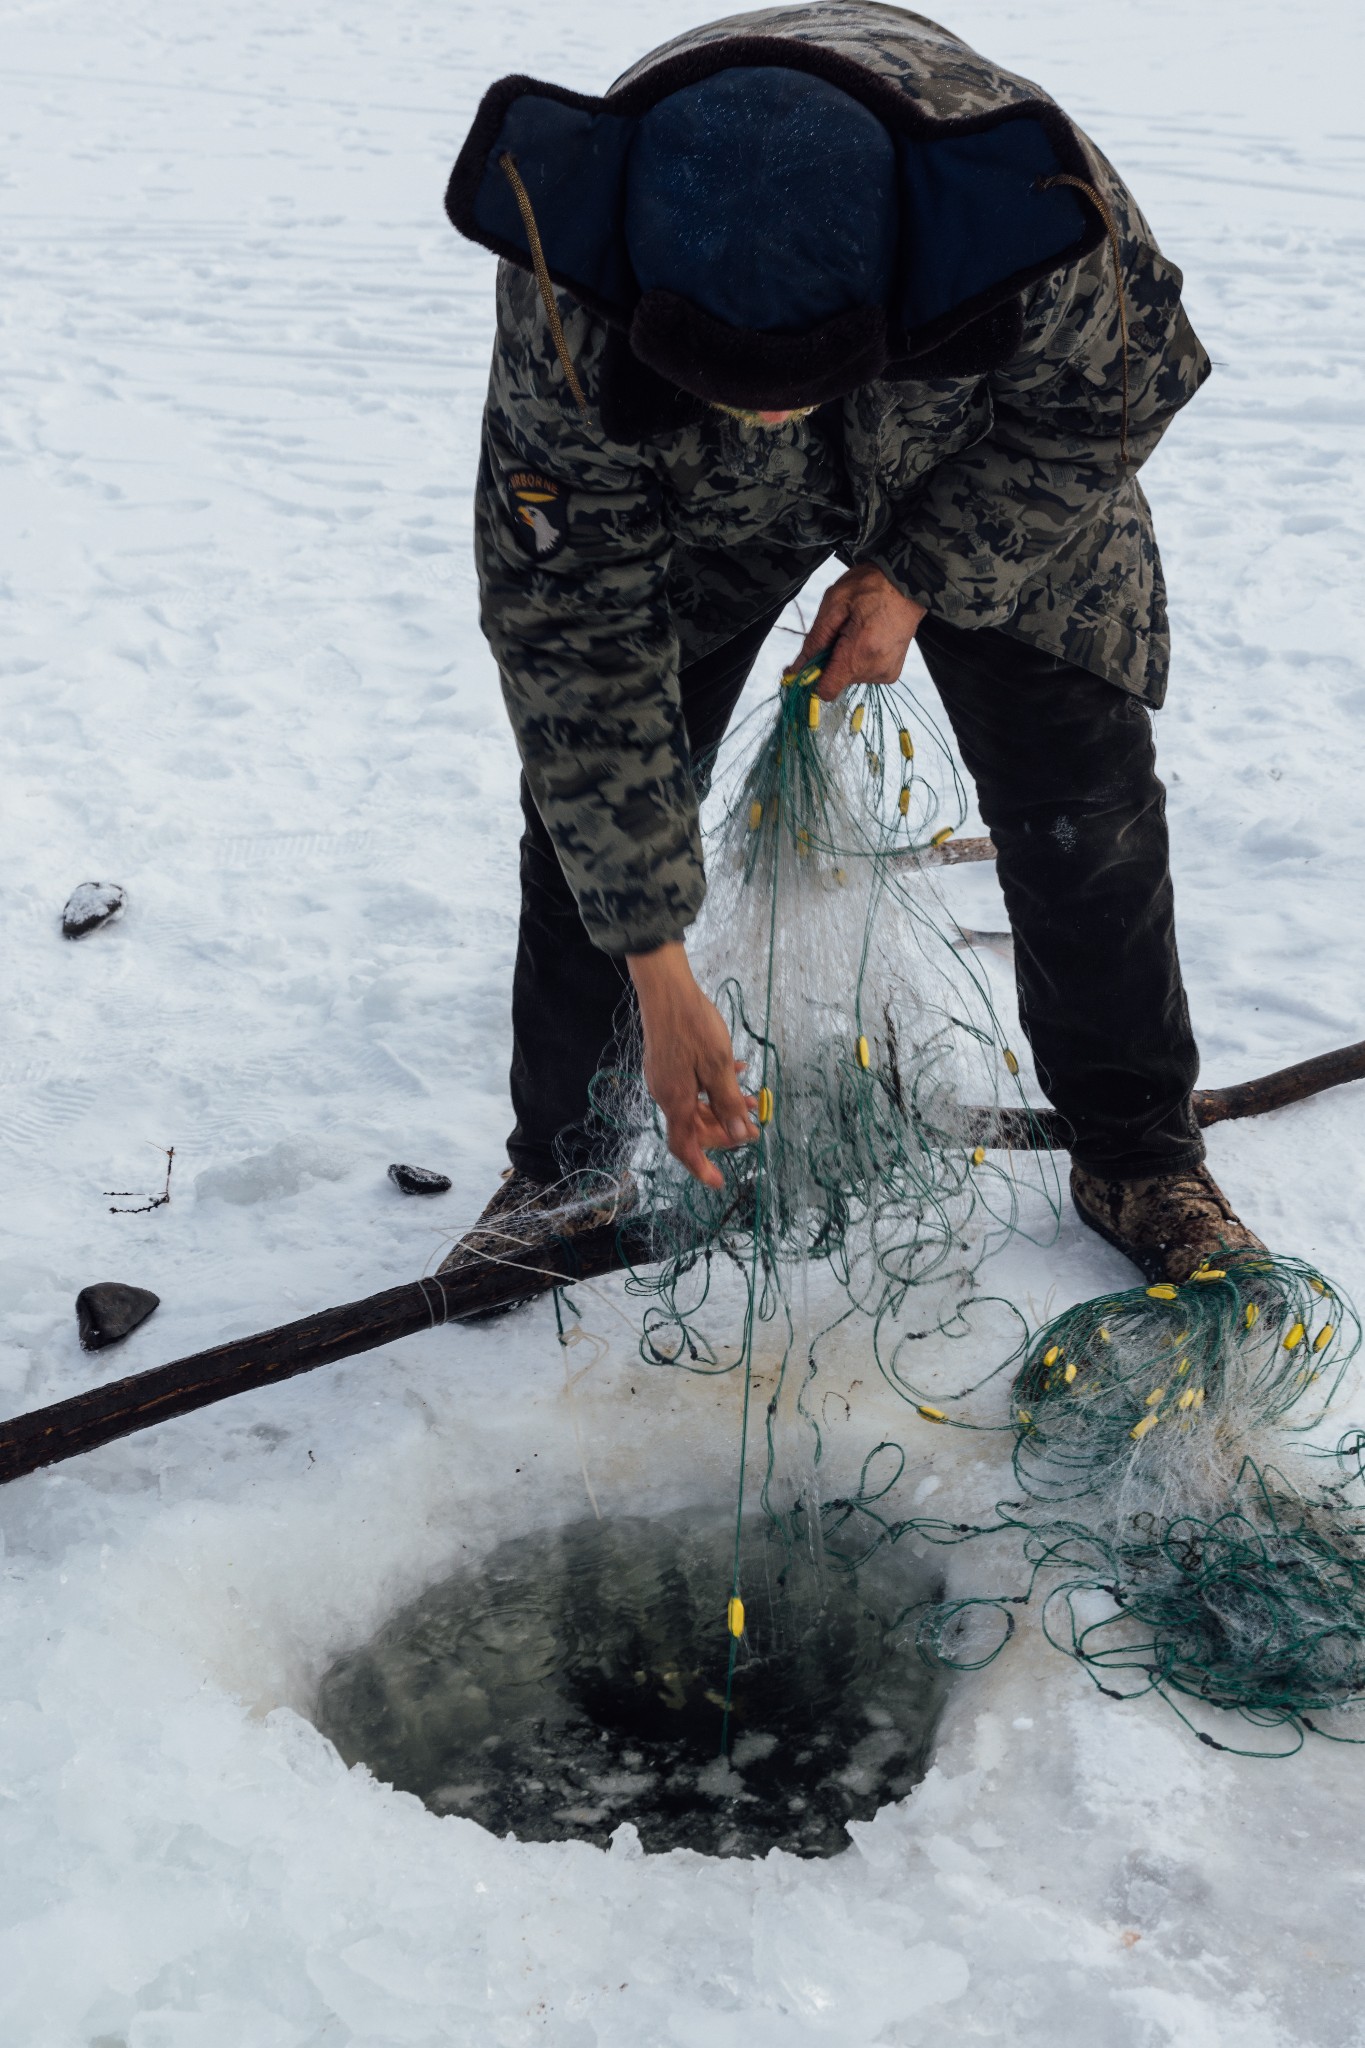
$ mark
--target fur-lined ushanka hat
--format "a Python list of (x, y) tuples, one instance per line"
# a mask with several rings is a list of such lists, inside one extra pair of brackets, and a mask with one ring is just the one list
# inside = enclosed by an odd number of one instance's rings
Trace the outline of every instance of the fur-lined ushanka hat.
[(985, 114), (945, 121), (849, 58), (793, 39), (728, 38), (666, 58), (600, 99), (514, 76), (487, 92), (449, 180), (447, 214), (462, 234), (564, 288), (628, 339), (629, 354), (675, 389), (705, 402), (773, 410), (821, 404), (875, 378), (978, 373), (1018, 346), (1020, 292), (1032, 281), (1096, 248), (1107, 230), (1088, 181), (1093, 175), (1070, 122), (1050, 100), (1024, 100)]

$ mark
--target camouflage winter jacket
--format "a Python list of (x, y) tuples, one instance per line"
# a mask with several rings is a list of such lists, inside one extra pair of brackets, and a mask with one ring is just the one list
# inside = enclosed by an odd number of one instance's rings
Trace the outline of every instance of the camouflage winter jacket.
[[(1125, 384), (1120, 300), (1110, 239), (1098, 224), (1088, 253), (1041, 276), (922, 358), (914, 375), (872, 382), (778, 430), (747, 426), (687, 399), (639, 366), (613, 324), (564, 291), (557, 293), (565, 337), (588, 403), (581, 411), (566, 383), (532, 274), (505, 261), (475, 510), (483, 625), (496, 658), (530, 788), (594, 942), (608, 953), (643, 952), (683, 934), (705, 894), (696, 797), (679, 706), (678, 670), (788, 599), (832, 552), (844, 564), (872, 563), (932, 614), (959, 628), (999, 627), (1157, 705), (1164, 695), (1169, 649), (1163, 581), (1147, 502), (1134, 473), (1208, 373), (1209, 362), (1180, 305), (1181, 274), (1162, 256), (1130, 193), (1097, 149), (1068, 123), (1066, 131), (1117, 228), (1128, 334)], [(612, 90), (637, 85), (664, 61), (738, 33), (786, 38), (833, 52), (912, 99), (928, 126), (999, 114), (1053, 102), (925, 18), (864, 0), (821, 0), (716, 22), (654, 52)]]

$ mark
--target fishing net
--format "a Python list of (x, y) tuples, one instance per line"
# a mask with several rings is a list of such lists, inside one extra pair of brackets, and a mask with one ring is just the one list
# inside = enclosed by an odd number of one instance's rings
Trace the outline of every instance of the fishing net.
[[(1078, 1305), (1031, 1339), (1022, 1313), (980, 1284), (982, 1263), (1014, 1235), (1050, 1240), (1060, 1204), (1051, 1155), (1026, 1145), (1031, 1115), (982, 970), (941, 896), (935, 855), (963, 818), (962, 789), (934, 725), (902, 687), (856, 691), (823, 706), (815, 665), (794, 674), (727, 767), (708, 853), (708, 902), (688, 948), (698, 980), (718, 1001), (758, 1105), (758, 1142), (717, 1158), (723, 1185), (705, 1188), (672, 1160), (633, 1058), (598, 1081), (597, 1110), (631, 1152), (636, 1228), (649, 1221), (649, 1251), (626, 1283), (642, 1304), (641, 1356), (650, 1365), (744, 1375), (722, 1744), (737, 1673), (751, 1652), (741, 1571), (748, 1452), (761, 1347), (766, 1460), (760, 1499), (770, 1529), (818, 1579), (855, 1574), (894, 1543), (961, 1545), (993, 1537), (992, 1570), (1023, 1554), (1023, 1586), (1006, 1596), (984, 1588), (926, 1602), (903, 1617), (927, 1662), (968, 1670), (992, 1661), (1014, 1630), (1016, 1609), (1039, 1599), (1045, 1632), (1117, 1697), (1144, 1690), (1233, 1709), (1300, 1742), (1312, 1712), (1352, 1704), (1365, 1690), (1365, 1497), (1360, 1436), (1327, 1453), (1303, 1445), (1360, 1341), (1353, 1311), (1321, 1277), (1296, 1261), (1238, 1252), (1181, 1287), (1140, 1288)], [(905, 1447), (880, 1434), (852, 1476), (824, 1485), (821, 1375), (828, 1345), (856, 1323), (882, 1381), (926, 1423), (1015, 1436), (1014, 1469), (1021, 1498), (959, 1520), (904, 1511)], [(1009, 1421), (992, 1383), (1017, 1365)], [(965, 1353), (1000, 1362), (973, 1373), (949, 1362)], [(1007, 1119), (1020, 1152), (992, 1148)], [(941, 815), (939, 786), (958, 798), (952, 818)]]
[(1311, 1713), (1352, 1705), (1365, 1696), (1365, 1493), (1359, 1432), (1326, 1449), (1309, 1443), (1360, 1344), (1355, 1313), (1327, 1281), (1298, 1260), (1246, 1251), (1226, 1254), (1181, 1286), (1160, 1285), (1082, 1302), (1036, 1336), (1013, 1386), (1014, 1468), (1026, 1500), (1009, 1511), (1046, 1586), (1044, 1629), (1117, 1697), (1148, 1689), (1237, 1710), (1258, 1725), (1285, 1730), (1296, 1748)]
[[(764, 1354), (766, 1463), (760, 1498), (769, 1523), (816, 1574), (863, 1564), (882, 1539), (864, 1540), (860, 1511), (890, 1499), (906, 1461), (898, 1444), (873, 1445), (852, 1485), (822, 1498), (822, 1370), (827, 1343), (851, 1318), (867, 1329), (877, 1369), (898, 1395), (917, 1404), (962, 1402), (971, 1389), (929, 1384), (930, 1358), (971, 1333), (986, 1307), (1025, 1328), (1016, 1310), (979, 1290), (976, 1274), (990, 1249), (1016, 1234), (1054, 1235), (1058, 1203), (1055, 1168), (1040, 1151), (1024, 1174), (985, 1143), (1003, 1096), (1028, 1121), (1017, 1061), (997, 1021), (986, 980), (940, 896), (934, 856), (963, 818), (962, 790), (933, 724), (900, 687), (849, 693), (831, 707), (814, 695), (815, 667), (786, 679), (775, 714), (762, 713), (734, 751), (718, 792), (720, 818), (708, 841), (708, 902), (688, 946), (695, 974), (721, 1007), (758, 1108), (758, 1142), (716, 1157), (723, 1184), (707, 1189), (673, 1160), (633, 1058), (598, 1079), (596, 1115), (633, 1139), (634, 1227), (650, 1219), (650, 1260), (638, 1262), (627, 1285), (642, 1302), (642, 1357), (652, 1365), (744, 1374), (728, 1700), (745, 1639), (740, 1544), (756, 1359)], [(954, 814), (942, 816), (938, 786), (957, 796)], [(926, 752), (942, 771), (926, 778), (918, 758)]]
[(632, 1163), (664, 1270), (643, 1283), (659, 1303), (646, 1317), (646, 1355), (670, 1363), (687, 1351), (698, 1281), (719, 1254), (754, 1270), (760, 1318), (777, 1315), (791, 1269), (816, 1262), (836, 1276), (851, 1305), (878, 1321), (892, 1320), (918, 1295), (921, 1329), (950, 1327), (986, 1251), (1020, 1227), (1018, 1180), (980, 1142), (1004, 1088), (1027, 1118), (1015, 1056), (1004, 1041), (985, 982), (941, 900), (927, 861), (956, 828), (941, 821), (933, 785), (917, 772), (912, 723), (947, 761), (936, 734), (902, 691), (878, 688), (824, 707), (801, 675), (784, 686), (777, 715), (730, 773), (730, 799), (708, 847), (708, 899), (689, 949), (698, 980), (716, 996), (758, 1105), (760, 1140), (754, 1149), (718, 1155), (724, 1186), (706, 1189), (670, 1158), (657, 1118), (641, 1095), (635, 1106), (646, 1133)]

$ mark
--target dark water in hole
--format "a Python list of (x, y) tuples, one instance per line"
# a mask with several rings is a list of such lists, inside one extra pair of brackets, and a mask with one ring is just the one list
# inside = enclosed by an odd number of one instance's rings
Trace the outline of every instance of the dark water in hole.
[(647, 1850), (687, 1847), (721, 1855), (761, 1855), (775, 1845), (809, 1856), (832, 1856), (849, 1844), (843, 1825), (908, 1792), (923, 1776), (945, 1681), (925, 1668), (913, 1647), (913, 1624), (896, 1626), (903, 1608), (940, 1592), (926, 1568), (893, 1552), (853, 1580), (757, 1529), (746, 1540), (742, 1565), (747, 1629), (737, 1665), (729, 1761), (720, 1756), (733, 1524), (688, 1513), (655, 1520), (622, 1518), (522, 1536), (428, 1590), (392, 1618), (368, 1645), (337, 1660), (322, 1680), (315, 1719), (349, 1763), (364, 1761), (377, 1777), (416, 1794), (436, 1813), (462, 1815), (524, 1840), (587, 1839), (604, 1845), (622, 1820), (634, 1821)]

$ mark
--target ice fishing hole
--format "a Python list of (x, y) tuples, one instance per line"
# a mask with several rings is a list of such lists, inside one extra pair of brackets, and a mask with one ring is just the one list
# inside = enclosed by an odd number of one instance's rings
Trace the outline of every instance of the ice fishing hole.
[(729, 1758), (720, 1753), (734, 1524), (686, 1512), (662, 1519), (618, 1518), (521, 1536), (498, 1547), (481, 1565), (441, 1580), (391, 1617), (368, 1644), (337, 1659), (321, 1681), (315, 1720), (349, 1764), (364, 1762), (379, 1779), (417, 1795), (434, 1813), (470, 1817), (495, 1833), (533, 1842), (577, 1838), (605, 1845), (620, 1822), (633, 1821), (648, 1851), (685, 1847), (722, 1856), (762, 1855), (775, 1846), (816, 1858), (848, 1847), (845, 1825), (908, 1793), (924, 1774), (948, 1678), (926, 1666), (915, 1648), (915, 1623), (941, 1587), (925, 1565), (894, 1549), (852, 1575), (771, 1530), (754, 1529), (742, 1548), (746, 1630), (737, 1658)]

